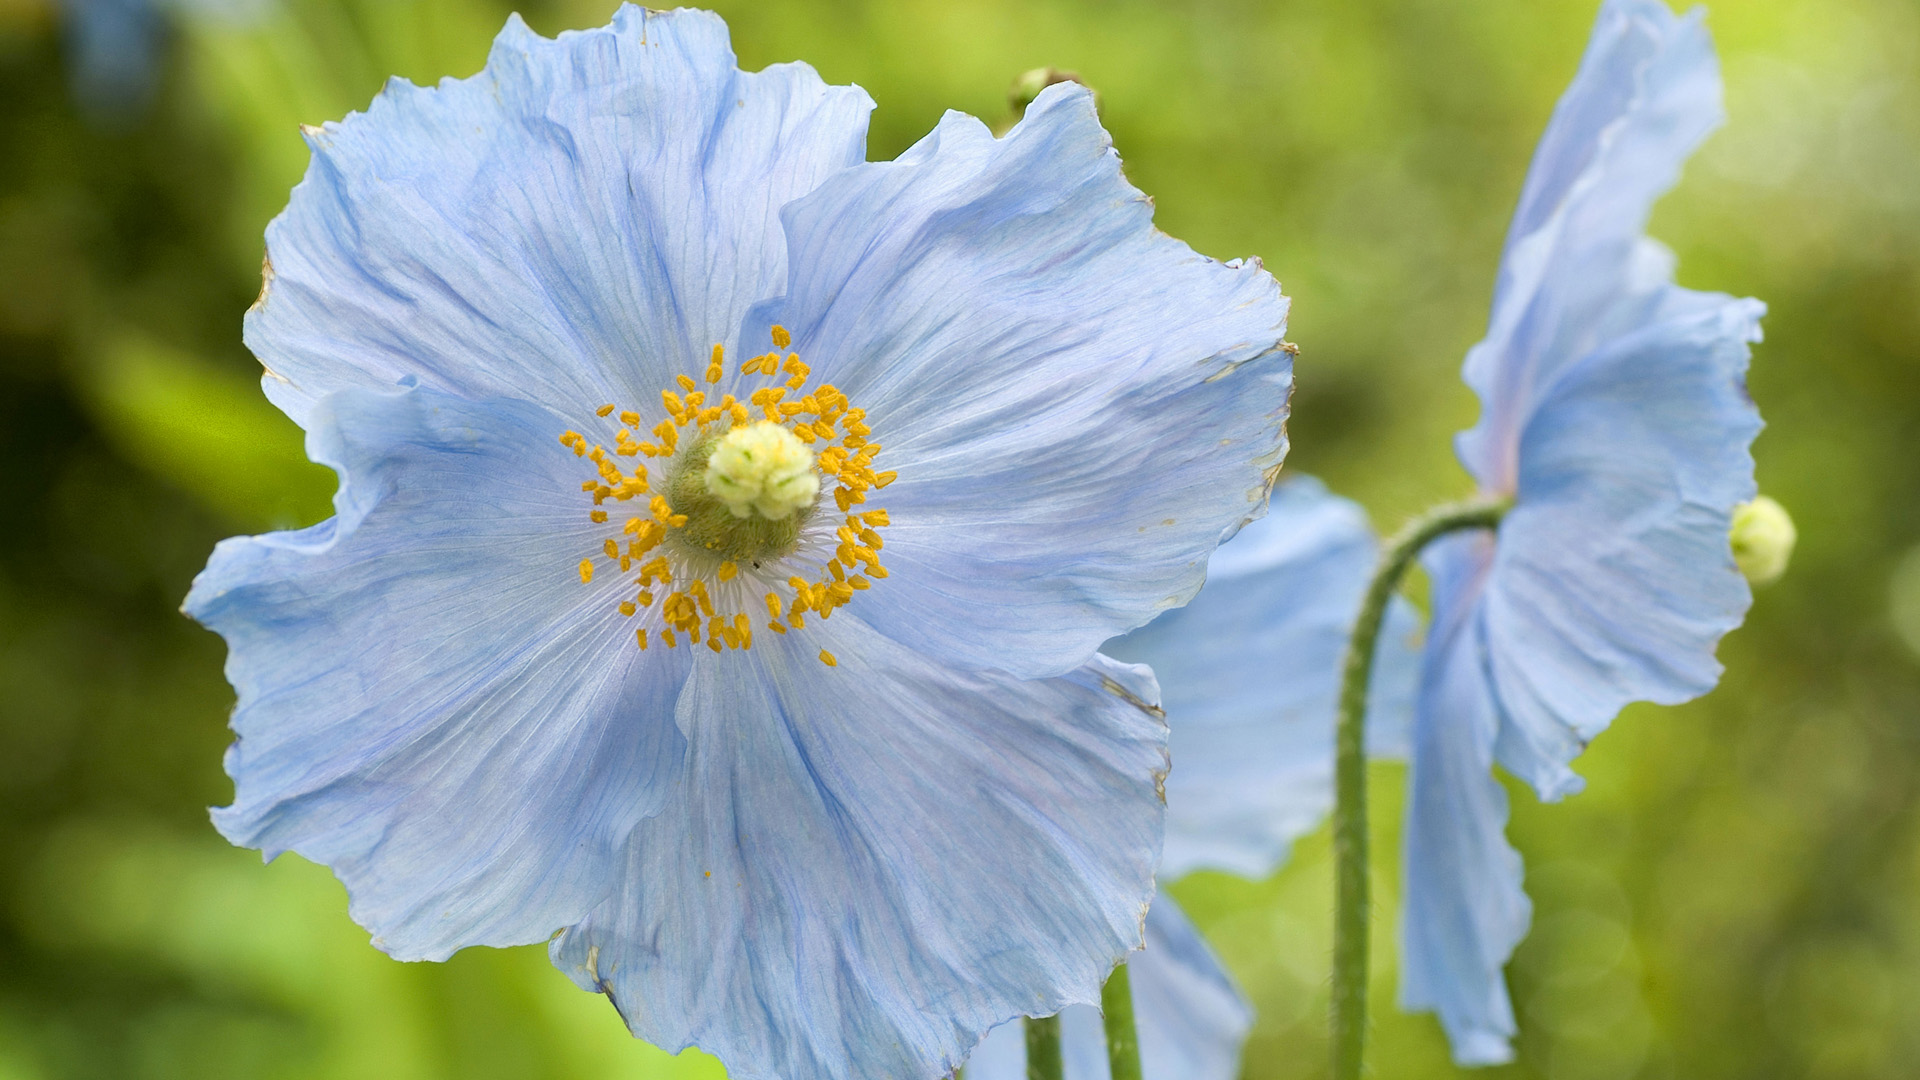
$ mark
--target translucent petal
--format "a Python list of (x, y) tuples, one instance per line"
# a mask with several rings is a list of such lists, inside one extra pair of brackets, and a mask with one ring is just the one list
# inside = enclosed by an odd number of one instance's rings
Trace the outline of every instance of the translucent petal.
[(1449, 1037), (1457, 1064), (1484, 1065), (1508, 1062), (1515, 1021), (1502, 970), (1529, 925), (1531, 907), (1521, 885), (1521, 860), (1503, 836), (1508, 815), (1507, 794), (1491, 773), (1498, 720), (1485, 666), (1486, 647), (1475, 600), (1492, 562), (1492, 540), (1485, 533), (1449, 536), (1430, 548), (1423, 560), (1433, 580), (1434, 617), (1412, 737), (1412, 764), (1404, 831), (1405, 857), (1400, 998), (1403, 1009), (1436, 1011)]
[(1750, 599), (1749, 587), (1733, 560), (1729, 540), (1733, 509), (1755, 495), (1749, 446), (1761, 425), (1743, 384), (1749, 342), (1758, 338), (1759, 303), (1726, 299), (1700, 312), (1699, 293), (1679, 298), (1689, 314), (1617, 339), (1564, 375), (1529, 424), (1522, 443), (1520, 498), (1500, 529), (1500, 543), (1484, 598), (1484, 631), (1501, 714), (1499, 760), (1549, 799), (1578, 790), (1579, 781), (1565, 765), (1632, 700), (1675, 704), (1710, 690), (1721, 672), (1713, 653), (1720, 638), (1742, 621)]
[(786, 259), (778, 209), (834, 171), (862, 160), (869, 99), (858, 87), (828, 87), (804, 64), (777, 65), (752, 75), (737, 70), (722, 20), (706, 11), (651, 12), (626, 5), (608, 27), (545, 40), (510, 18), (480, 75), (427, 89), (394, 79), (365, 113), (305, 131), (315, 158), (286, 210), (268, 229), (268, 283), (246, 323), (246, 342), (267, 367), (267, 394), (303, 425), (318, 398), (342, 386), (388, 386), (405, 375), (467, 396), (529, 396), (565, 412), (606, 402), (647, 403), (680, 372), (699, 376), (715, 343), (728, 344), (749, 305), (784, 289)]
[(636, 649), (616, 610), (616, 576), (583, 586), (576, 564), (597, 549), (605, 527), (588, 523), (579, 462), (556, 442), (557, 418), (523, 402), (470, 402), (420, 389), (385, 394), (353, 389), (322, 400), (309, 416), (309, 454), (342, 474), (337, 517), (305, 531), (226, 540), (197, 579), (184, 609), (228, 642), (227, 676), (239, 692), (226, 768), (237, 784), (234, 804), (213, 814), (226, 837), (274, 856), (287, 849), (332, 867), (350, 891), (352, 915), (395, 957), (442, 959), (464, 945), (537, 942), (584, 915), (609, 892), (628, 831), (672, 792), (685, 748), (671, 711), (685, 677), (685, 658)]
[[(1331, 806), (1335, 710), (1343, 657), (1377, 556), (1374, 535), (1359, 505), (1331, 494), (1313, 477), (1293, 477), (1275, 488), (1268, 514), (1222, 545), (1209, 564), (1207, 584), (1190, 604), (1102, 647), (1109, 656), (1149, 665), (1158, 677), (1169, 719), (1174, 766), (1168, 780), (1168, 827), (1161, 876), (1169, 881), (1202, 867), (1264, 878), (1285, 860), (1291, 841), (1317, 826)], [(1372, 753), (1396, 755), (1404, 751), (1418, 669), (1418, 622), (1410, 607), (1396, 600), (1379, 642), (1369, 704), (1368, 736)]]
[[(1166, 742), (1151, 674), (1101, 657), (1064, 678), (1030, 681), (942, 666), (871, 631), (848, 609), (785, 636), (758, 635), (752, 650), (698, 663), (677, 714), (690, 742), (685, 796), (634, 831), (615, 895), (553, 945), (554, 962), (584, 987), (608, 992), (636, 1034), (671, 1050), (695, 1044), (722, 1058), (735, 1080), (872, 1080), (936, 1076), (951, 1070), (987, 1029), (1013, 1015), (1095, 1001), (1107, 970), (1141, 939), (1161, 825)], [(816, 658), (830, 649), (837, 667)]]
[(1461, 1063), (1507, 1061), (1513, 1020), (1500, 972), (1528, 924), (1518, 858), (1503, 839), (1505, 795), (1488, 771), (1494, 758), (1550, 800), (1580, 789), (1568, 762), (1630, 701), (1678, 702), (1704, 692), (1717, 680), (1716, 643), (1744, 614), (1749, 594), (1728, 545), (1732, 511), (1754, 493), (1749, 445), (1760, 426), (1742, 380), (1762, 305), (1675, 287), (1672, 254), (1641, 235), (1654, 200), (1674, 183), (1684, 160), (1721, 118), (1717, 63), (1698, 14), (1678, 19), (1656, 0), (1608, 0), (1585, 58), (1540, 147), (1505, 253), (1489, 335), (1468, 357), (1465, 375), (1485, 406), (1480, 424), (1458, 440), (1461, 458), (1485, 489), (1515, 498), (1493, 544), (1485, 536), (1452, 539), (1431, 555), (1436, 614), (1416, 720), (1407, 858), (1405, 1002), (1440, 1012)]
[(1103, 641), (1187, 600), (1199, 586), (1213, 544), (1258, 512), (1282, 455), (1292, 363), (1282, 344), (1288, 303), (1259, 264), (1217, 263), (1153, 228), (1150, 202), (1127, 182), (1085, 88), (1062, 84), (1043, 93), (1012, 132), (997, 140), (977, 120), (953, 113), (895, 162), (869, 164), (837, 175), (784, 213), (793, 263), (791, 294), (749, 318), (788, 325), (817, 377), (833, 382), (865, 409), (895, 483), (873, 498), (893, 514), (885, 554), (894, 579), (862, 601), (862, 617), (899, 642), (958, 663), (1001, 667), (1024, 676), (1051, 675), (1080, 665)]
[(1481, 421), (1458, 439), (1461, 458), (1487, 490), (1512, 493), (1518, 480), (1520, 432), (1559, 376), (1595, 348), (1644, 322), (1669, 278), (1649, 276), (1641, 253), (1642, 235), (1654, 201), (1677, 181), (1682, 163), (1722, 119), (1718, 65), (1699, 10), (1676, 18), (1661, 0), (1609, 0), (1602, 9), (1579, 72), (1563, 97), (1538, 148), (1504, 253), (1487, 337), (1468, 354), (1464, 375), (1484, 404)]

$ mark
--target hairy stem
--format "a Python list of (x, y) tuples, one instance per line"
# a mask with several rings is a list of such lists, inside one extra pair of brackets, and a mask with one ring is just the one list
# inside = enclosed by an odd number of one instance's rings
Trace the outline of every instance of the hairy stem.
[(1336, 913), (1332, 988), (1331, 1031), (1334, 1080), (1357, 1080), (1361, 1077), (1367, 1023), (1370, 911), (1365, 726), (1368, 692), (1378, 637), (1391, 599), (1420, 551), (1433, 540), (1456, 531), (1496, 528), (1507, 508), (1507, 501), (1474, 500), (1440, 506), (1409, 523), (1388, 543), (1363, 600), (1344, 662), (1336, 734), (1336, 802), (1333, 825), (1336, 868)]

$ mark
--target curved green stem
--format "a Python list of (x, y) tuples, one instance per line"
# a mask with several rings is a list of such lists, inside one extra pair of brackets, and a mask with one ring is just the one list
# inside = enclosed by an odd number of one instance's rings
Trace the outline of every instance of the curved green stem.
[(1124, 963), (1115, 967), (1102, 992), (1102, 1013), (1110, 1065), (1111, 1080), (1141, 1080), (1141, 1067), (1128, 968)]
[(1336, 868), (1336, 916), (1331, 1008), (1333, 1080), (1360, 1080), (1365, 1042), (1370, 913), (1365, 738), (1367, 696), (1379, 633), (1391, 599), (1420, 551), (1436, 538), (1460, 530), (1496, 528), (1509, 505), (1506, 500), (1474, 500), (1441, 506), (1415, 519), (1389, 541), (1364, 598), (1344, 662), (1336, 734), (1334, 841)]
[(1027, 1080), (1062, 1080), (1062, 1061), (1059, 1016), (1044, 1017), (1027, 1017), (1024, 1023), (1027, 1057)]

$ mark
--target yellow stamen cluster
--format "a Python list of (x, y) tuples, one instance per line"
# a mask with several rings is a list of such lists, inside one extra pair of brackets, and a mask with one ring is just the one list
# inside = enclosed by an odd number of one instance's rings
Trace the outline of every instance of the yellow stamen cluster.
[[(629, 502), (646, 495), (645, 512), (627, 515), (618, 535), (603, 540), (601, 555), (631, 579), (635, 593), (617, 604), (622, 616), (658, 618), (657, 638), (673, 649), (682, 637), (718, 652), (752, 647), (754, 619), (727, 601), (744, 593), (733, 583), (744, 575), (765, 586), (760, 570), (773, 571), (806, 544), (792, 539), (784, 550), (754, 550), (768, 533), (729, 534), (757, 523), (729, 506), (717, 516), (684, 496), (689, 488), (673, 481), (691, 468), (706, 476), (708, 464), (724, 445), (737, 457), (743, 449), (775, 449), (796, 439), (813, 450), (812, 467), (823, 481), (834, 481), (832, 499), (845, 520), (833, 530), (833, 550), (815, 580), (788, 572), (785, 598), (777, 584), (764, 593), (768, 629), (781, 634), (803, 627), (808, 612), (823, 619), (889, 573), (878, 558), (884, 543), (878, 531), (891, 524), (886, 509), (864, 507), (870, 492), (890, 485), (896, 474), (872, 468), (881, 446), (871, 440), (865, 412), (829, 383), (803, 394), (811, 370), (791, 351), (788, 331), (776, 325), (771, 334), (776, 350), (741, 362), (738, 373), (776, 381), (753, 390), (743, 401), (728, 393), (709, 404), (708, 395), (725, 376), (724, 348), (716, 344), (704, 375), (707, 389), (685, 374), (659, 396), (666, 417), (648, 430), (650, 441), (635, 439), (643, 416), (608, 403), (595, 410), (601, 420), (618, 417), (610, 451), (575, 430), (561, 434), (560, 443), (594, 464), (599, 476), (580, 485), (593, 499), (590, 521), (609, 524), (605, 501)], [(763, 516), (805, 523), (817, 508), (792, 499), (760, 504)], [(654, 491), (645, 462), (635, 461), (627, 471), (618, 458), (668, 458), (666, 492)], [(583, 559), (577, 567), (582, 584), (593, 582), (595, 560)], [(719, 556), (743, 545), (754, 554), (748, 569), (740, 555)], [(639, 648), (649, 647), (649, 627), (634, 631)], [(822, 649), (818, 658), (828, 666), (838, 666), (832, 654)], [(787, 459), (804, 462), (805, 454), (786, 450)], [(770, 439), (763, 425), (782, 429)]]

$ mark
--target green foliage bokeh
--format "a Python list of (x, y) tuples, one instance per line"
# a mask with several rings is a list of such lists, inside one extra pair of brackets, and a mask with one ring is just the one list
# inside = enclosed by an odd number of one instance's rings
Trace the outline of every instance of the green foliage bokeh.
[[(238, 320), (257, 289), (262, 230), (306, 165), (297, 128), (362, 108), (390, 74), (423, 82), (475, 72), (509, 8), (496, 0), (286, 0), (253, 22), (176, 14), (151, 105), (121, 117), (81, 113), (69, 89), (58, 3), (0, 1), (0, 1078), (720, 1077), (716, 1062), (632, 1043), (602, 1000), (574, 989), (536, 949), (467, 951), (445, 965), (398, 965), (369, 947), (329, 874), (290, 856), (266, 868), (213, 833), (203, 809), (231, 796), (220, 762), (230, 701), (219, 642), (176, 612), (190, 579), (221, 536), (316, 521), (327, 513), (332, 476), (304, 461), (298, 430), (260, 397)], [(1910, 0), (1724, 0), (1712, 9), (1731, 117), (1655, 215), (1653, 231), (1679, 251), (1684, 284), (1765, 298), (1771, 308), (1750, 383), (1770, 426), (1756, 448), (1762, 486), (1794, 511), (1803, 537), (1796, 564), (1724, 646), (1725, 684), (1691, 706), (1631, 709), (1579, 764), (1590, 789), (1558, 807), (1516, 790), (1512, 834), (1526, 856), (1536, 924), (1509, 971), (1522, 1029), (1518, 1062), (1488, 1078), (1904, 1077), (1920, 1057), (1920, 288), (1920, 11)], [(1467, 485), (1447, 442), (1476, 412), (1457, 363), (1482, 330), (1500, 241), (1536, 138), (1583, 48), (1594, 0), (939, 0), (727, 0), (743, 67), (801, 58), (878, 100), (869, 155), (891, 158), (951, 108), (1003, 121), (1010, 80), (1037, 65), (1074, 69), (1095, 88), (1132, 180), (1156, 198), (1160, 226), (1213, 256), (1259, 255), (1294, 296), (1299, 379), (1290, 465), (1364, 500), (1385, 529)], [(1259, 1080), (1322, 1076), (1331, 889), (1324, 832), (1266, 883), (1203, 874), (1173, 885), (1260, 1010), (1244, 1073)], [(1452, 1074), (1436, 1024), (1392, 1009), (1400, 768), (1376, 769), (1379, 921), (1375, 1071), (1404, 1078)], [(522, 12), (543, 33), (605, 21), (610, 0), (543, 0)]]

